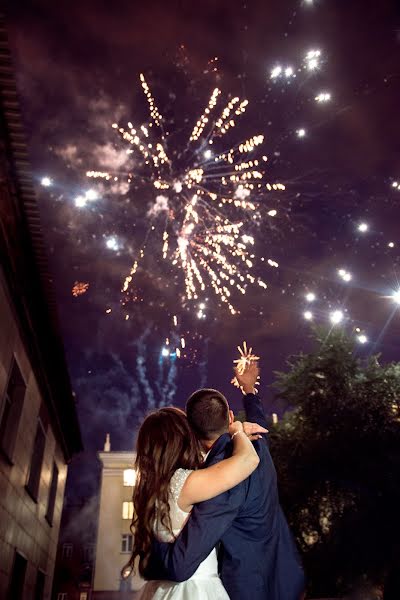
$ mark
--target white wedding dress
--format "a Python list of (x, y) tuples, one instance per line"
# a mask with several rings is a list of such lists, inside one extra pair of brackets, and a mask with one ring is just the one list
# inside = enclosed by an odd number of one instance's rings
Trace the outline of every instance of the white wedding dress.
[[(214, 549), (202, 563), (197, 570), (189, 580), (179, 583), (168, 581), (149, 581), (141, 590), (140, 600), (229, 600), (229, 597), (219, 577), (216, 550)], [(177, 469), (171, 479), (169, 493), (170, 514), (173, 532), (175, 536), (179, 534), (191, 514), (179, 509), (178, 500), (184, 483), (192, 471), (183, 469)], [(167, 542), (173, 541), (171, 534), (160, 523), (156, 523), (154, 529), (155, 535), (160, 541)]]

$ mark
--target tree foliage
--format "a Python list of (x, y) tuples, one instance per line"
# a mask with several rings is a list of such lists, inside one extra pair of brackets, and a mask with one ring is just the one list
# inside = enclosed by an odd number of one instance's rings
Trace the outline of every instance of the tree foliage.
[(397, 562), (400, 550), (400, 363), (380, 365), (378, 355), (362, 360), (356, 356), (353, 341), (341, 329), (330, 331), (315, 330), (316, 351), (292, 357), (288, 363), (288, 371), (278, 373), (275, 385), (279, 397), (293, 408), (270, 432), (272, 452), (277, 469), (282, 504), (303, 555), (311, 592), (316, 596), (340, 594), (363, 581), (382, 582), (389, 571), (400, 567)]

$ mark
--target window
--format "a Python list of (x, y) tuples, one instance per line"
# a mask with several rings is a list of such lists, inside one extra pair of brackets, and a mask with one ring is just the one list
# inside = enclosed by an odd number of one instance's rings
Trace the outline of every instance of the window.
[(86, 546), (85, 547), (83, 551), (83, 558), (85, 562), (93, 562), (94, 558), (94, 546), (95, 545), (91, 544)]
[(124, 501), (122, 505), (122, 518), (124, 519), (128, 519), (132, 520), (133, 514), (133, 501)]
[(133, 542), (133, 536), (130, 534), (122, 534), (121, 539), (121, 552), (125, 553), (132, 552)]
[(45, 575), (43, 571), (39, 570), (38, 569), (37, 574), (35, 588), (34, 600), (43, 600), (44, 596), (45, 579)]
[(1, 449), (8, 459), (12, 462), (19, 424), (26, 390), (26, 386), (19, 368), (14, 358), (11, 370), (2, 407), (0, 409), (1, 420), (0, 421), (0, 445)]
[(65, 592), (59, 592), (57, 596), (57, 600), (67, 600), (68, 598), (68, 594)]
[(125, 469), (123, 473), (123, 482), (124, 486), (132, 487), (135, 485), (136, 479), (136, 471), (133, 469)]
[(58, 481), (58, 476), (59, 472), (56, 464), (54, 461), (53, 466), (52, 477), (50, 487), (48, 501), (48, 505), (47, 509), (46, 518), (49, 524), (52, 525), (53, 521), (55, 503), (57, 491)]
[(73, 544), (69, 543), (64, 543), (62, 549), (62, 558), (67, 559), (71, 558), (72, 557), (73, 549)]
[(14, 562), (12, 571), (8, 593), (8, 600), (22, 600), (23, 596), (24, 588), (25, 577), (27, 564), (27, 560), (21, 555), (17, 552), (15, 552)]
[(46, 439), (47, 417), (44, 405), (42, 404), (37, 423), (37, 429), (32, 452), (30, 472), (26, 488), (33, 499), (37, 502), (44, 452)]

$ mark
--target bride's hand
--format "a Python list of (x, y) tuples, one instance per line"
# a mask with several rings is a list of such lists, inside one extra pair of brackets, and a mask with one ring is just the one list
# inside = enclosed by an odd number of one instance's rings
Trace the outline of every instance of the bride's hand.
[(229, 433), (231, 436), (239, 432), (243, 432), (244, 430), (243, 424), (239, 421), (234, 421), (229, 427)]

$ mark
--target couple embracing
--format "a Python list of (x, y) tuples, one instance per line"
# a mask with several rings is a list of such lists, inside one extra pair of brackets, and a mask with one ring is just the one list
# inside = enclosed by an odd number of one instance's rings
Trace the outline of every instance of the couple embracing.
[(244, 369), (235, 369), (236, 379), (244, 394), (243, 401), (248, 423), (234, 422), (234, 416), (225, 397), (217, 390), (203, 389), (191, 395), (186, 404), (186, 413), (174, 407), (163, 408), (145, 418), (138, 435), (136, 467), (138, 475), (134, 496), (134, 517), (132, 523), (134, 546), (130, 561), (122, 574), (126, 577), (137, 564), (142, 576), (148, 580), (141, 592), (140, 600), (300, 600), (304, 589), (304, 577), (299, 558), (279, 502), (275, 469), (268, 448), (265, 414), (255, 388), (259, 370), (256, 362), (250, 360)]

